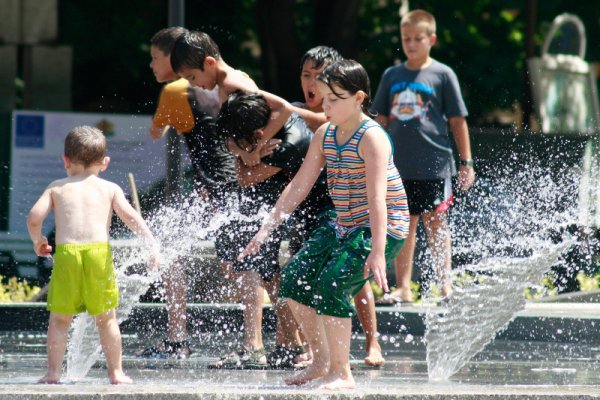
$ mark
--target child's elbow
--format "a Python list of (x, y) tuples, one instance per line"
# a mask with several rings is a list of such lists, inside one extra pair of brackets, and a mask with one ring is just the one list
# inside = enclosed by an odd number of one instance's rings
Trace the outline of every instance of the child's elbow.
[(36, 227), (40, 225), (42, 221), (39, 215), (32, 210), (28, 213), (27, 220), (27, 225), (29, 228)]

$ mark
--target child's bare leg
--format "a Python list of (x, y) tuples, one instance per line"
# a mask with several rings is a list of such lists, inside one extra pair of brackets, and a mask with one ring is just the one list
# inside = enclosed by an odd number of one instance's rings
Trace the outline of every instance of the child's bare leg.
[(295, 318), (299, 323), (302, 331), (311, 347), (313, 354), (313, 362), (305, 369), (285, 380), (285, 383), (289, 385), (301, 385), (322, 377), (326, 375), (329, 371), (330, 359), (329, 348), (327, 338), (321, 319), (316, 313), (314, 309), (299, 303), (287, 297), (286, 300)]
[(366, 341), (366, 348), (367, 356), (364, 360), (365, 364), (372, 366), (381, 366), (385, 363), (385, 359), (383, 357), (380, 345), (377, 338), (377, 319), (375, 309), (375, 303), (373, 294), (369, 281), (364, 285), (354, 298), (354, 301), (359, 319), (365, 333)]
[(277, 297), (279, 282), (279, 274), (277, 274), (271, 282), (265, 282), (265, 287), (274, 306), (277, 317), (276, 345), (281, 345), (287, 348), (292, 348), (300, 346), (302, 344), (299, 337), (298, 325), (286, 301), (278, 301)]
[(107, 363), (107, 367), (109, 378), (111, 384), (128, 384), (133, 382), (123, 371), (122, 366), (122, 346), (121, 335), (116, 316), (115, 310), (113, 309), (95, 317), (96, 324), (98, 329), (100, 340), (105, 356)]
[(183, 263), (178, 260), (170, 267), (164, 276), (165, 282), (166, 297), (168, 317), (167, 332), (168, 341), (179, 342), (188, 339), (186, 316), (187, 296), (187, 278)]
[(446, 297), (451, 294), (452, 290), (451, 279), (451, 237), (447, 219), (447, 212), (432, 212), (424, 214), (423, 220), (427, 235), (429, 248), (432, 254), (433, 262), (437, 276), (438, 281), (441, 288), (441, 296)]
[(396, 300), (403, 302), (413, 302), (413, 297), (410, 287), (412, 276), (414, 256), (416, 241), (416, 236), (419, 220), (419, 216), (410, 215), (409, 233), (401, 249), (395, 259), (396, 289), (390, 293), (391, 303), (392, 303)]
[(263, 347), (262, 334), (262, 322), (263, 290), (261, 277), (256, 271), (246, 271), (241, 273), (238, 279), (242, 305), (244, 306), (243, 313), (244, 345), (252, 349), (259, 349)]
[(319, 387), (330, 390), (349, 389), (355, 387), (355, 382), (350, 369), (349, 358), (351, 335), (351, 319), (324, 315), (321, 316), (327, 337), (327, 341), (330, 352), (330, 366), (329, 373), (324, 377), (322, 382)]
[(48, 369), (46, 375), (39, 380), (38, 383), (55, 384), (59, 383), (62, 372), (62, 367), (64, 356), (66, 350), (68, 337), (68, 330), (74, 316), (52, 312), (50, 314), (47, 336)]

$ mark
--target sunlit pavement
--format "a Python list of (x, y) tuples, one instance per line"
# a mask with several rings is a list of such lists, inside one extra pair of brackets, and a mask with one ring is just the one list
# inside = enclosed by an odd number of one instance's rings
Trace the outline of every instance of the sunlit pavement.
[[(75, 382), (66, 380), (62, 385), (35, 385), (36, 380), (45, 373), (45, 335), (40, 332), (4, 332), (0, 337), (0, 399), (139, 399), (189, 399), (202, 398), (235, 399), (294, 399), (334, 397), (338, 398), (385, 399), (389, 398), (412, 399), (573, 399), (600, 398), (600, 341), (573, 337), (569, 342), (508, 340), (497, 339), (490, 344), (455, 375), (443, 382), (430, 382), (427, 375), (426, 348), (421, 337), (410, 334), (408, 329), (398, 334), (386, 333), (380, 338), (387, 362), (381, 369), (364, 366), (364, 337), (358, 336), (353, 340), (352, 357), (353, 373), (357, 383), (357, 389), (333, 393), (312, 388), (286, 386), (283, 381), (292, 371), (267, 370), (263, 371), (239, 370), (220, 371), (206, 368), (209, 362), (216, 359), (238, 340), (238, 335), (227, 333), (196, 333), (192, 339), (193, 354), (188, 360), (146, 360), (135, 357), (133, 352), (154, 342), (159, 337), (149, 337), (142, 333), (125, 333), (124, 338), (124, 368), (136, 383), (126, 386), (113, 386), (108, 384), (103, 360), (99, 361), (85, 379)], [(537, 318), (537, 330), (562, 331), (555, 321), (576, 318), (594, 325), (599, 313), (588, 305), (534, 305), (521, 313), (523, 318)], [(409, 313), (410, 306), (397, 310), (396, 314)], [(272, 334), (268, 332), (266, 344), (272, 346)], [(419, 307), (414, 307), (411, 312), (423, 312)], [(546, 321), (546, 327), (541, 326), (539, 321)]]

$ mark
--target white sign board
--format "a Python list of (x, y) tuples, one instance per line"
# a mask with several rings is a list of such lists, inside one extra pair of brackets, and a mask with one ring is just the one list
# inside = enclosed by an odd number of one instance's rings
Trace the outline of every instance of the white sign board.
[[(143, 191), (164, 177), (166, 169), (166, 138), (155, 142), (150, 137), (148, 131), (151, 124), (151, 116), (53, 112), (14, 111), (12, 115), (12, 141), (9, 212), (9, 231), (13, 233), (27, 233), (26, 218), (30, 209), (49, 183), (57, 179), (64, 178), (66, 174), (61, 158), (64, 148), (64, 140), (68, 132), (76, 126), (87, 125), (98, 127), (106, 134), (108, 142), (108, 156), (112, 159), (108, 168), (100, 177), (119, 184), (126, 194), (130, 192), (127, 177), (128, 172), (133, 173), (138, 191)], [(45, 224), (43, 232), (47, 233), (53, 226), (52, 216)]]

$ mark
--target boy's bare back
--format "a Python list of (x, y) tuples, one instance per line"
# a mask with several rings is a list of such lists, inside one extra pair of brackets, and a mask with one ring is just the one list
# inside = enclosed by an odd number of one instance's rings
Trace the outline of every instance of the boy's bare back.
[(122, 191), (117, 185), (92, 174), (85, 176), (78, 175), (55, 181), (46, 189), (49, 193), (54, 211), (56, 227), (56, 244), (77, 243), (88, 243), (107, 242), (109, 238), (109, 228), (113, 210), (122, 209), (121, 203), (126, 200)]

